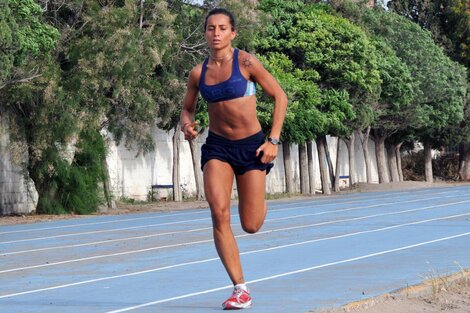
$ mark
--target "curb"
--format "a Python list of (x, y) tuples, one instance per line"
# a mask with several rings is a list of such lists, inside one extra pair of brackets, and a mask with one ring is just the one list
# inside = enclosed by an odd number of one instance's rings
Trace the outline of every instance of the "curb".
[(407, 287), (401, 288), (385, 294), (370, 298), (352, 302), (342, 306), (343, 312), (353, 312), (360, 309), (366, 309), (390, 299), (394, 299), (399, 298), (403, 299), (434, 295), (440, 292), (447, 290), (450, 286), (463, 282), (470, 284), (470, 268), (450, 275), (444, 276), (440, 276), (425, 280), (425, 281), (419, 284)]

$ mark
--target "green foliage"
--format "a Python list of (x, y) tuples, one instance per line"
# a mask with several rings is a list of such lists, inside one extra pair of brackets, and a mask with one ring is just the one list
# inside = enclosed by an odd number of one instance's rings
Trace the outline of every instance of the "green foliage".
[(402, 17), (392, 13), (376, 10), (365, 12), (365, 20), (370, 29), (376, 34), (382, 37), (395, 51), (397, 55), (408, 67), (417, 84), (417, 90), (414, 95), (414, 101), (416, 105), (422, 105), (427, 108), (428, 116), (428, 126), (432, 125), (437, 128), (443, 127), (450, 117), (455, 121), (459, 118), (445, 109), (453, 110), (458, 103), (448, 103), (454, 101), (452, 98), (455, 93), (462, 95), (461, 82), (456, 85), (453, 84), (459, 81), (459, 75), (462, 71), (445, 56), (442, 50), (433, 42), (429, 32), (422, 29), (416, 24)]
[[(289, 100), (283, 129), (281, 135), (282, 141), (297, 143), (301, 143), (315, 138), (317, 134), (323, 132), (326, 123), (325, 118), (318, 109), (320, 102), (320, 92), (318, 86), (314, 83), (313, 79), (319, 76), (317, 72), (305, 70), (295, 69), (291, 60), (286, 56), (280, 53), (271, 52), (264, 56), (258, 57), (268, 71), (276, 77), (286, 93)], [(265, 132), (268, 132), (270, 127), (273, 107), (270, 100), (261, 91), (259, 92), (258, 117)]]
[(237, 36), (234, 41), (234, 46), (247, 51), (253, 52), (255, 48), (253, 38), (268, 25), (268, 18), (263, 11), (258, 10), (259, 0), (222, 0), (220, 1), (211, 1), (217, 3), (217, 7), (222, 7), (226, 8), (232, 12), (236, 19), (236, 26)]
[[(424, 30), (418, 25), (392, 12), (386, 12), (379, 8), (371, 10), (364, 10), (359, 14), (356, 10), (351, 16), (355, 22), (367, 29), (370, 34), (380, 39), (393, 49), (396, 55), (406, 66), (412, 78), (413, 93), (411, 101), (412, 105), (412, 117), (408, 116), (411, 127), (419, 127), (419, 133), (422, 138), (436, 138), (440, 136), (442, 129), (451, 123), (459, 122), (463, 116), (463, 101), (465, 93), (465, 77), (463, 68), (445, 56), (444, 51), (434, 43), (429, 32)], [(394, 95), (398, 96), (397, 91), (392, 89)], [(393, 69), (398, 69), (396, 61)], [(343, 7), (342, 12), (346, 11)]]
[(468, 67), (470, 63), (470, 11), (468, 8), (468, 1), (464, 0), (391, 0), (387, 5), (395, 12), (410, 19), (431, 32), (434, 40), (443, 47), (451, 58), (463, 64)]
[(379, 97), (372, 105), (375, 119), (371, 126), (382, 129), (384, 133), (387, 137), (397, 131), (410, 127), (419, 127), (420, 115), (417, 111), (418, 107), (412, 105), (413, 92), (414, 88), (412, 78), (407, 66), (398, 58), (392, 48), (377, 36), (373, 41), (377, 51), (378, 65), (380, 76), (382, 82), (380, 88), (381, 89)]
[[(69, 66), (66, 76), (65, 88), (69, 90), (72, 98), (84, 107), (89, 123), (95, 127), (106, 126), (112, 133), (117, 142), (124, 141), (127, 147), (133, 147), (145, 152), (152, 150), (154, 144), (151, 136), (159, 106), (167, 107), (175, 101), (174, 94), (180, 95), (183, 88), (178, 80), (165, 73), (163, 61), (166, 53), (171, 48), (170, 44), (175, 37), (171, 25), (175, 17), (169, 12), (166, 1), (152, 0), (145, 2), (143, 12), (135, 1), (125, 1), (122, 6), (112, 5), (101, 7), (93, 1), (86, 2), (87, 6), (82, 18), (85, 24), (80, 33), (70, 43), (67, 49)], [(139, 22), (141, 15), (146, 26), (141, 28)], [(161, 109), (160, 113), (170, 111)], [(159, 70), (162, 75), (156, 75)]]
[(32, 0), (11, 0), (4, 4), (0, 5), (0, 45), (3, 49), (0, 49), (0, 89), (2, 89), (7, 81), (13, 82), (24, 78), (24, 72), (30, 68), (28, 62), (31, 58), (47, 56), (48, 52), (53, 49), (59, 36), (57, 29), (44, 23), (42, 19), (42, 11), (40, 6)]
[[(435, 1), (413, 0), (392, 0), (389, 4), (390, 8), (399, 14), (405, 16), (431, 32), (433, 39), (444, 48), (449, 57), (467, 67), (467, 95), (468, 93), (468, 80), (470, 76), (470, 12), (468, 9), (468, 1), (462, 0), (439, 0)], [(468, 113), (470, 105), (468, 94), (463, 109), (463, 120), (457, 124), (455, 120), (448, 124), (444, 130), (439, 130), (433, 134), (428, 134), (428, 137), (433, 137), (436, 145), (443, 144), (448, 144), (452, 145), (470, 142), (470, 119)], [(465, 85), (465, 82), (459, 82), (458, 74), (463, 71), (457, 67), (454, 77), (456, 87)], [(449, 95), (459, 98), (455, 91)], [(461, 111), (457, 113), (461, 116)]]
[(260, 0), (259, 7), (260, 10), (269, 14), (271, 23), (266, 26), (264, 31), (262, 31), (256, 39), (256, 48), (259, 53), (263, 53), (269, 51), (273, 51), (282, 52), (288, 44), (289, 36), (289, 32), (295, 25), (295, 14), (303, 9), (304, 5), (304, 2), (300, 0), (285, 1), (281, 0)]
[[(360, 88), (367, 91), (372, 91), (374, 86), (380, 83), (373, 44), (371, 45), (366, 35), (362, 30), (345, 19), (332, 15), (327, 7), (316, 5), (297, 15), (298, 19), (296, 29), (291, 32), (291, 39), (288, 44), (288, 48), (296, 54), (298, 65), (316, 69), (321, 75), (320, 86), (351, 90), (355, 88)], [(303, 50), (299, 52), (299, 47)]]
[(52, 147), (44, 152), (50, 154), (39, 164), (37, 171), (43, 176), (42, 183), (46, 184), (45, 193), (41, 193), (40, 196), (37, 209), (38, 213), (57, 214), (65, 213), (88, 214), (96, 211), (98, 205), (103, 202), (100, 184), (104, 178), (103, 164), (102, 161), (105, 157), (105, 143), (100, 133), (91, 131), (86, 131), (81, 133), (76, 152), (72, 163), (70, 164)]
[(468, 5), (468, 1), (464, 0), (446, 0), (444, 10), (444, 24), (443, 28), (445, 33), (450, 39), (452, 43), (452, 47), (450, 55), (453, 56), (454, 60), (459, 61), (467, 67), (467, 71), (470, 67), (470, 11)]
[[(380, 81), (374, 47), (362, 30), (345, 19), (335, 15), (331, 8), (324, 5), (318, 5), (306, 4), (302, 1), (286, 1), (266, 0), (260, 2), (260, 8), (271, 14), (273, 22), (257, 40), (258, 50), (262, 53), (276, 52), (285, 55), (292, 63), (294, 68), (299, 74), (294, 75), (304, 83), (297, 82), (292, 85), (296, 85), (320, 90), (316, 101), (310, 101), (310, 105), (315, 106), (314, 119), (307, 120), (302, 132), (311, 132), (303, 140), (310, 140), (320, 135), (330, 134), (344, 136), (348, 135), (352, 130), (348, 125), (356, 116), (364, 95), (376, 92)], [(297, 125), (290, 126), (289, 121), (296, 123), (306, 114), (293, 101), (286, 117), (285, 127), (286, 131), (293, 131)], [(290, 111), (298, 110), (294, 115), (290, 116)], [(286, 138), (291, 138), (291, 134), (285, 134)], [(300, 98), (300, 102), (305, 101)]]

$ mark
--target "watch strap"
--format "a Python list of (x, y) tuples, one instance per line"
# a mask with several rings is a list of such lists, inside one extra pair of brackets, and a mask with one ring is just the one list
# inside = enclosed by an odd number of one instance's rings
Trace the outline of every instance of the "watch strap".
[(274, 145), (279, 145), (281, 142), (280, 143), (279, 139), (273, 137), (269, 137), (268, 139), (268, 143), (269, 142)]

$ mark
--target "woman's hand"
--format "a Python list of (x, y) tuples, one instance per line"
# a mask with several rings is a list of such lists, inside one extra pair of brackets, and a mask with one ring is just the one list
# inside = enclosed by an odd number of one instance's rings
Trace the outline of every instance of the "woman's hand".
[(184, 134), (185, 139), (188, 140), (192, 140), (198, 137), (198, 132), (196, 131), (196, 127), (198, 123), (197, 121), (193, 121), (195, 122), (190, 122), (186, 123), (183, 125), (181, 130)]
[(256, 153), (256, 157), (258, 157), (262, 152), (261, 162), (265, 164), (267, 163), (271, 163), (274, 159), (276, 159), (278, 152), (278, 145), (275, 145), (269, 142), (266, 142), (260, 146), (257, 150)]

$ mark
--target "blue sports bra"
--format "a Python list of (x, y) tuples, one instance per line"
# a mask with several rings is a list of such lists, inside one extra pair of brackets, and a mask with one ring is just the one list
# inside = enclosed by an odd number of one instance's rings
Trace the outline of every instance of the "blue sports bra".
[(244, 78), (240, 71), (238, 59), (238, 54), (239, 50), (235, 48), (233, 57), (232, 72), (229, 79), (220, 83), (213, 85), (205, 85), (205, 77), (208, 60), (207, 57), (203, 64), (199, 82), (199, 90), (203, 98), (209, 103), (219, 102), (256, 94), (256, 84), (253, 82)]

